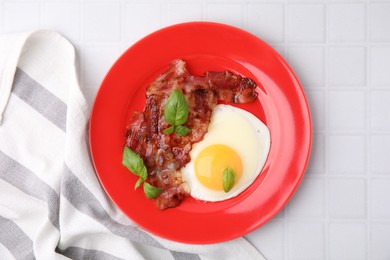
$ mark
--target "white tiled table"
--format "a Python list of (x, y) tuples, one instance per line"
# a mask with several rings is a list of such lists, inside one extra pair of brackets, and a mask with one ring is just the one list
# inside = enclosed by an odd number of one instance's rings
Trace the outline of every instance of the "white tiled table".
[(115, 60), (125, 49), (145, 35), (165, 26), (185, 21), (202, 20), (221, 22), (245, 29), (268, 42), (285, 57), (300, 78), (311, 107), (314, 135), (311, 161), (306, 174), (298, 191), (286, 208), (266, 225), (251, 233), (246, 237), (269, 259), (390, 259), (390, 1), (358, 1), (260, 0), (242, 1), (236, 0), (150, 1), (88, 1), (46, 1), (42, 0), (22, 1), (10, 1), (0, 0), (0, 32), (7, 32), (43, 28), (59, 31), (74, 43), (78, 52), (80, 81), (91, 104), (102, 78)]

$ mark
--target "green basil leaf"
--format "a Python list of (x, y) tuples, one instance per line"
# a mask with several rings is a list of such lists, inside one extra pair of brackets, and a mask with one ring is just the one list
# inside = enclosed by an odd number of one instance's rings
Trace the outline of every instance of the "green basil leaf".
[(171, 125), (176, 126), (184, 124), (187, 120), (188, 116), (188, 104), (185, 97), (181, 91), (177, 89), (175, 89), (170, 96), (165, 106), (164, 114), (165, 118), (166, 121)]
[(136, 189), (145, 181), (141, 178), (139, 178), (135, 185), (135, 188), (133, 189)]
[(175, 126), (173, 125), (163, 130), (164, 133), (168, 135), (174, 132), (175, 128)]
[(235, 182), (236, 176), (233, 170), (233, 169), (228, 166), (228, 167), (224, 169), (222, 176), (222, 180), (223, 188), (225, 192), (225, 193), (229, 192), (232, 188)]
[(176, 126), (174, 130), (174, 133), (177, 135), (181, 136), (185, 136), (191, 132), (192, 131), (188, 128), (184, 126), (180, 125), (178, 126)]
[(146, 180), (147, 176), (147, 170), (145, 166), (142, 158), (137, 154), (127, 147), (125, 147), (123, 151), (122, 164), (134, 174), (139, 177), (144, 181)]
[(158, 188), (153, 186), (146, 182), (144, 182), (143, 186), (144, 192), (147, 198), (151, 199), (156, 197), (161, 194), (162, 190), (163, 192), (162, 188)]
[(126, 167), (137, 176), (139, 177), (139, 178), (135, 185), (135, 189), (136, 189), (143, 184), (143, 189), (146, 196), (150, 199), (158, 196), (163, 190), (163, 189), (152, 186), (146, 182), (145, 181), (147, 178), (147, 170), (141, 157), (130, 149), (131, 148), (125, 147), (123, 151), (123, 153), (122, 164)]

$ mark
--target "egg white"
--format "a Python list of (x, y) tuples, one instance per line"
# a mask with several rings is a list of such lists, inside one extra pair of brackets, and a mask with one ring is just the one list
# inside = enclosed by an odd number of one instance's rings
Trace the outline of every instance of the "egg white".
[[(270, 147), (270, 133), (268, 127), (256, 117), (252, 114), (244, 110), (229, 105), (219, 104), (213, 110), (207, 133), (202, 141), (194, 144), (190, 153), (191, 161), (181, 169), (183, 180), (189, 184), (191, 191), (191, 196), (200, 200), (209, 201), (222, 201), (236, 196), (250, 186), (260, 173), (266, 161)], [(199, 153), (207, 147), (216, 144), (223, 144), (235, 150), (240, 157), (242, 162), (242, 175), (240, 179), (227, 194), (223, 191), (212, 190), (200, 183), (195, 173), (195, 161)]]

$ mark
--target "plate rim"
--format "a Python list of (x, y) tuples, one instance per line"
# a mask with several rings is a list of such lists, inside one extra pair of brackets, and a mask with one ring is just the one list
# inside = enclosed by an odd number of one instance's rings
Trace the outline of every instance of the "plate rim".
[[(243, 29), (230, 25), (222, 23), (205, 21), (195, 21), (189, 22), (179, 23), (167, 26), (154, 31), (143, 37), (132, 44), (117, 58), (106, 73), (99, 87), (95, 97), (93, 103), (90, 113), (90, 122), (88, 131), (89, 135), (89, 148), (94, 169), (97, 177), (106, 194), (114, 205), (127, 217), (142, 228), (162, 238), (177, 242), (188, 244), (208, 244), (228, 241), (243, 236), (253, 231), (266, 223), (281, 211), (289, 202), (296, 192), (305, 174), (311, 156), (313, 133), (312, 118), (309, 104), (303, 88), (298, 78), (292, 68), (276, 50), (259, 37)], [(307, 130), (309, 134), (308, 138), (308, 148), (307, 153), (302, 171), (298, 176), (290, 194), (284, 200), (280, 207), (274, 208), (271, 213), (264, 217), (262, 222), (247, 229), (240, 234), (236, 234), (226, 238), (216, 239), (201, 241), (177, 239), (163, 234), (154, 232), (153, 230), (134, 220), (125, 212), (118, 205), (107, 189), (102, 181), (98, 171), (93, 153), (93, 136), (92, 132), (94, 117), (94, 111), (95, 107), (103, 86), (108, 76), (115, 67), (115, 64), (126, 55), (129, 51), (155, 35), (181, 26), (194, 26), (192, 25), (209, 26), (215, 26), (234, 30), (246, 34), (265, 45), (268, 49), (273, 51), (273, 53), (283, 64), (289, 72), (291, 77), (295, 82), (294, 86), (300, 86), (295, 90), (299, 91), (299, 95), (304, 99), (309, 127)]]

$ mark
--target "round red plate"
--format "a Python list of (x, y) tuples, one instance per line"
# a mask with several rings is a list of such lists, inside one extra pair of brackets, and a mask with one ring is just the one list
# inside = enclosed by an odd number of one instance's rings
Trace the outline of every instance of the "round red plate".
[[(155, 32), (139, 41), (126, 51), (115, 63), (103, 81), (95, 100), (91, 116), (90, 129), (90, 146), (95, 168), (100, 181), (110, 198), (127, 216), (147, 231), (164, 238), (180, 242), (203, 244), (225, 241), (242, 236), (259, 227), (273, 217), (288, 201), (298, 187), (308, 161), (312, 135), (310, 114), (303, 90), (291, 69), (276, 51), (256, 37), (242, 30), (227, 25), (205, 22), (193, 22), (171, 26)], [(191, 198), (185, 199), (177, 208), (159, 211), (152, 200), (148, 200), (141, 189), (133, 190), (137, 178), (121, 165), (126, 125), (130, 114), (136, 109), (142, 111), (145, 100), (145, 88), (162, 72), (168, 68), (170, 61), (178, 58), (186, 60), (190, 74), (201, 75), (206, 71), (220, 71), (228, 69), (244, 76), (252, 78), (258, 85), (258, 101), (240, 106), (256, 115), (269, 127), (271, 135), (271, 147), (267, 161), (261, 173), (252, 185), (237, 197), (223, 202), (211, 203), (204, 203)]]

